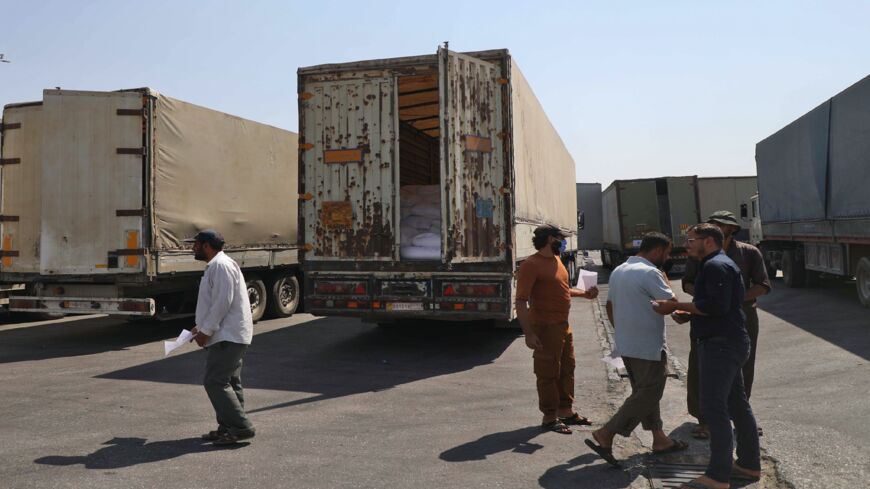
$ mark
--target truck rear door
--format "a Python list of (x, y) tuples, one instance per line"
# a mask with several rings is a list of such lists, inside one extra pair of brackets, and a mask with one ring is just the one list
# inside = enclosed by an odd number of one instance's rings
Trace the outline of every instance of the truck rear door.
[(490, 262), (503, 261), (506, 256), (506, 200), (504, 195), (506, 168), (505, 135), (503, 103), (506, 82), (498, 65), (440, 48), (439, 52), (440, 96), (440, 112), (442, 132), (442, 184), (444, 188), (442, 203), (442, 260), (457, 262)]
[(622, 181), (617, 183), (617, 195), (621, 226), (622, 248), (628, 250), (639, 248), (643, 235), (648, 232), (660, 230), (659, 207), (657, 203), (657, 186), (655, 180)]
[(40, 141), (42, 130), (42, 103), (36, 103), (17, 106), (9, 106), (4, 110), (2, 140), (2, 165), (0, 165), (0, 229), (2, 229), (2, 251), (0, 251), (0, 271), (7, 273), (39, 273), (40, 268), (39, 257), (40, 240), (41, 174)]
[(45, 90), (44, 95), (44, 134), (42, 142), (43, 171), (42, 176), (41, 271), (45, 275), (124, 274), (141, 272), (145, 267), (143, 238), (145, 215), (144, 190), (143, 186), (147, 147), (145, 101), (143, 94), (138, 92), (89, 92), (58, 90)]
[(303, 203), (304, 235), (306, 245), (311, 247), (304, 260), (388, 261), (398, 259), (399, 246), (397, 229), (398, 133), (397, 90), (394, 77), (345, 80), (313, 81), (304, 83), (304, 92), (300, 94), (301, 123), (300, 128), (300, 165), (305, 192), (311, 196)]
[(682, 247), (687, 236), (688, 228), (693, 225), (702, 222), (699, 213), (699, 208), (697, 186), (697, 177), (671, 177), (667, 178), (668, 199), (669, 203), (671, 229), (661, 231), (670, 234), (676, 247)]

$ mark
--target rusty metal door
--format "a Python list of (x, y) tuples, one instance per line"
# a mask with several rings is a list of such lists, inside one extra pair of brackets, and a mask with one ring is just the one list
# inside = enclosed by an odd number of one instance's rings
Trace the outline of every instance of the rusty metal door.
[(504, 260), (506, 255), (505, 200), (502, 190), (505, 186), (505, 138), (502, 101), (504, 80), (499, 66), (472, 57), (455, 53), (442, 48), (439, 52), (440, 88), (440, 110), (442, 129), (442, 183), (444, 187), (444, 197), (442, 205), (442, 223), (445, 242), (442, 251), (444, 261), (461, 262), (492, 262)]
[(396, 85), (393, 76), (360, 80), (341, 80), (306, 83), (301, 98), (302, 120), (300, 130), (305, 192), (311, 195), (303, 204), (305, 243), (312, 248), (306, 255), (306, 260), (363, 260), (386, 261), (398, 259), (396, 184), (398, 180), (398, 121)]

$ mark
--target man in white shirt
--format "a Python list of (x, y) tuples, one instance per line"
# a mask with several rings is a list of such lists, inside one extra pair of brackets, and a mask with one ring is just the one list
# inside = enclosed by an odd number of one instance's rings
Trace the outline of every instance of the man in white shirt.
[(653, 453), (658, 454), (683, 450), (689, 447), (685, 442), (671, 439), (664, 433), (659, 405), (666, 384), (667, 366), (665, 329), (664, 318), (650, 309), (650, 300), (676, 300), (665, 275), (659, 268), (668, 260), (672, 247), (671, 239), (662, 233), (648, 233), (643, 238), (639, 252), (614, 270), (610, 276), (607, 312), (609, 319), (615, 330), (615, 349), (613, 356), (622, 356), (628, 374), (632, 390), (631, 394), (607, 424), (592, 433), (594, 440), (586, 440), (586, 444), (612, 465), (619, 466), (611, 451), (615, 434), (628, 437), (638, 424), (653, 434)]
[(196, 310), (196, 326), (192, 331), (195, 335), (194, 340), (208, 351), (204, 386), (216, 414), (218, 429), (203, 435), (203, 439), (210, 441), (219, 446), (232, 445), (255, 436), (255, 429), (244, 411), (244, 394), (241, 381), (241, 371), (245, 353), (252, 340), (253, 324), (249, 299), (245, 280), (238, 264), (222, 251), (225, 239), (215, 230), (203, 230), (192, 239), (195, 259), (208, 262), (200, 284)]

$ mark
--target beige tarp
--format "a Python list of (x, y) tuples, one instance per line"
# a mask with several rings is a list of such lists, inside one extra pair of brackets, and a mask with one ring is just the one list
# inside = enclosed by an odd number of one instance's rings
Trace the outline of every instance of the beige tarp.
[(181, 240), (195, 235), (200, 230), (213, 227), (226, 237), (228, 248), (293, 246), (297, 245), (298, 171), (298, 138), (294, 133), (208, 109), (160, 95), (156, 107), (153, 199), (155, 248), (160, 251), (182, 247)]
[(512, 60), (511, 75), (513, 122), (513, 148), (514, 152), (516, 215), (520, 220), (557, 225), (567, 231), (577, 232), (577, 210), (574, 161), (515, 62)]

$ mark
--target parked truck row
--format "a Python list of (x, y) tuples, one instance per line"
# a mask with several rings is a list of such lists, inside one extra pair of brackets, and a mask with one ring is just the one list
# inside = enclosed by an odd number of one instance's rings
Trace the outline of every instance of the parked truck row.
[(291, 315), (303, 297), (309, 313), (356, 317), (382, 322), (406, 318), (513, 320), (514, 273), (519, 263), (535, 252), (530, 239), (536, 226), (547, 224), (561, 228), (571, 238), (562, 258), (574, 280), (577, 274), (577, 214), (573, 160), (507, 49), (459, 54), (441, 47), (436, 54), (301, 68), (298, 73), (299, 140), (295, 134), (176, 100), (149, 89), (96, 92), (46, 90), (40, 102), (5, 106), (0, 173), (0, 231), (3, 241), (0, 282), (24, 284), (24, 293), (9, 300), (12, 311), (65, 313), (102, 313), (132, 316), (171, 315), (191, 311), (203, 265), (181, 241), (206, 228), (218, 229), (227, 239), (225, 251), (240, 264), (248, 281), (255, 320), (268, 310), (279, 316)]

